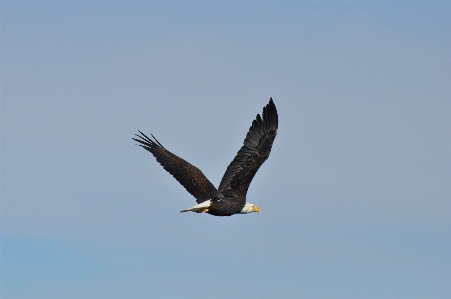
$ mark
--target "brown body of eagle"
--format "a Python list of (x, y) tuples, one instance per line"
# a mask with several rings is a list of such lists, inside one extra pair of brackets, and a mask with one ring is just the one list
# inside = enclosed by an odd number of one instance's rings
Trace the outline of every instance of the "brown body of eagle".
[[(250, 184), (253, 178), (260, 167), (269, 156), (278, 128), (278, 116), (276, 108), (271, 98), (269, 102), (263, 109), (262, 118), (258, 114), (250, 127), (242, 146), (233, 160), (227, 168), (217, 190), (213, 185), (198, 168), (164, 148), (152, 134), (153, 140), (140, 131), (140, 135), (136, 135), (139, 139), (133, 138), (142, 147), (153, 154), (156, 159), (189, 193), (195, 197), (198, 204), (208, 201), (208, 207), (204, 207), (191, 211), (204, 212), (217, 216), (229, 216), (239, 213), (244, 213), (243, 210), (246, 203), (246, 195)], [(258, 211), (257, 207), (254, 211)]]

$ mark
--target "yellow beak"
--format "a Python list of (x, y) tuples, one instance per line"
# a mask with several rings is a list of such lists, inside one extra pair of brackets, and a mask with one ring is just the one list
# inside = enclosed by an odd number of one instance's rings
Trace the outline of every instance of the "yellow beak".
[(254, 206), (253, 209), (255, 212), (259, 213), (260, 211), (258, 207), (256, 206)]

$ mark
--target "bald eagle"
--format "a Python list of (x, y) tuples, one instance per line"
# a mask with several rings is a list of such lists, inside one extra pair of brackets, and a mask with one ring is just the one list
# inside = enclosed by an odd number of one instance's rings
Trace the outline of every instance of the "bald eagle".
[(213, 185), (198, 168), (167, 150), (151, 133), (153, 140), (140, 131), (141, 135), (135, 134), (139, 139), (131, 138), (139, 143), (138, 145), (150, 152), (163, 167), (167, 171), (192, 195), (196, 198), (197, 205), (180, 211), (187, 212), (207, 213), (216, 216), (230, 216), (234, 214), (246, 214), (254, 212), (259, 212), (259, 208), (254, 204), (246, 203), (246, 195), (251, 181), (260, 167), (269, 156), (278, 128), (278, 113), (271, 97), (269, 102), (263, 109), (262, 117), (258, 114), (252, 123), (241, 148), (227, 168), (217, 190)]

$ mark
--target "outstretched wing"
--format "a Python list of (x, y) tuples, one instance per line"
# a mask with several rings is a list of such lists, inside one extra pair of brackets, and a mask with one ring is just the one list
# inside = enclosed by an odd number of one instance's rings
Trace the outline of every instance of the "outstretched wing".
[(214, 186), (199, 169), (188, 162), (165, 149), (151, 133), (153, 140), (140, 131), (139, 131), (141, 135), (134, 134), (140, 139), (132, 138), (132, 139), (140, 143), (139, 145), (148, 151), (151, 152), (156, 159), (163, 167), (167, 171), (192, 195), (196, 198), (196, 202), (200, 203), (212, 198), (217, 194), (217, 190)]
[(270, 153), (274, 139), (275, 139), (278, 127), (278, 116), (276, 108), (271, 98), (268, 104), (263, 108), (262, 119), (259, 114), (253, 122), (245, 139), (241, 148), (233, 160), (228, 167), (223, 177), (217, 191), (221, 192), (231, 189), (233, 189), (244, 197), (253, 178), (260, 167), (268, 157)]

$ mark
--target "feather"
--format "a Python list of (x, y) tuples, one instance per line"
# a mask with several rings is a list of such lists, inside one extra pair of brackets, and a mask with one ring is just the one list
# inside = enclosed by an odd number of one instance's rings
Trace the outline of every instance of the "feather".
[(238, 192), (241, 196), (245, 196), (249, 186), (253, 178), (260, 167), (269, 156), (273, 142), (277, 133), (278, 123), (278, 117), (276, 108), (271, 98), (269, 103), (263, 109), (263, 120), (258, 113), (248, 132), (241, 148), (233, 160), (228, 167), (224, 175), (218, 188), (219, 193), (225, 190), (232, 189)]
[(167, 171), (192, 195), (196, 198), (198, 203), (200, 203), (211, 198), (217, 194), (217, 190), (213, 185), (198, 168), (165, 149), (161, 143), (151, 134), (154, 139), (154, 141), (140, 131), (141, 135), (136, 135), (139, 139), (133, 137), (133, 140), (137, 141), (141, 147), (152, 153), (157, 160), (163, 167)]

